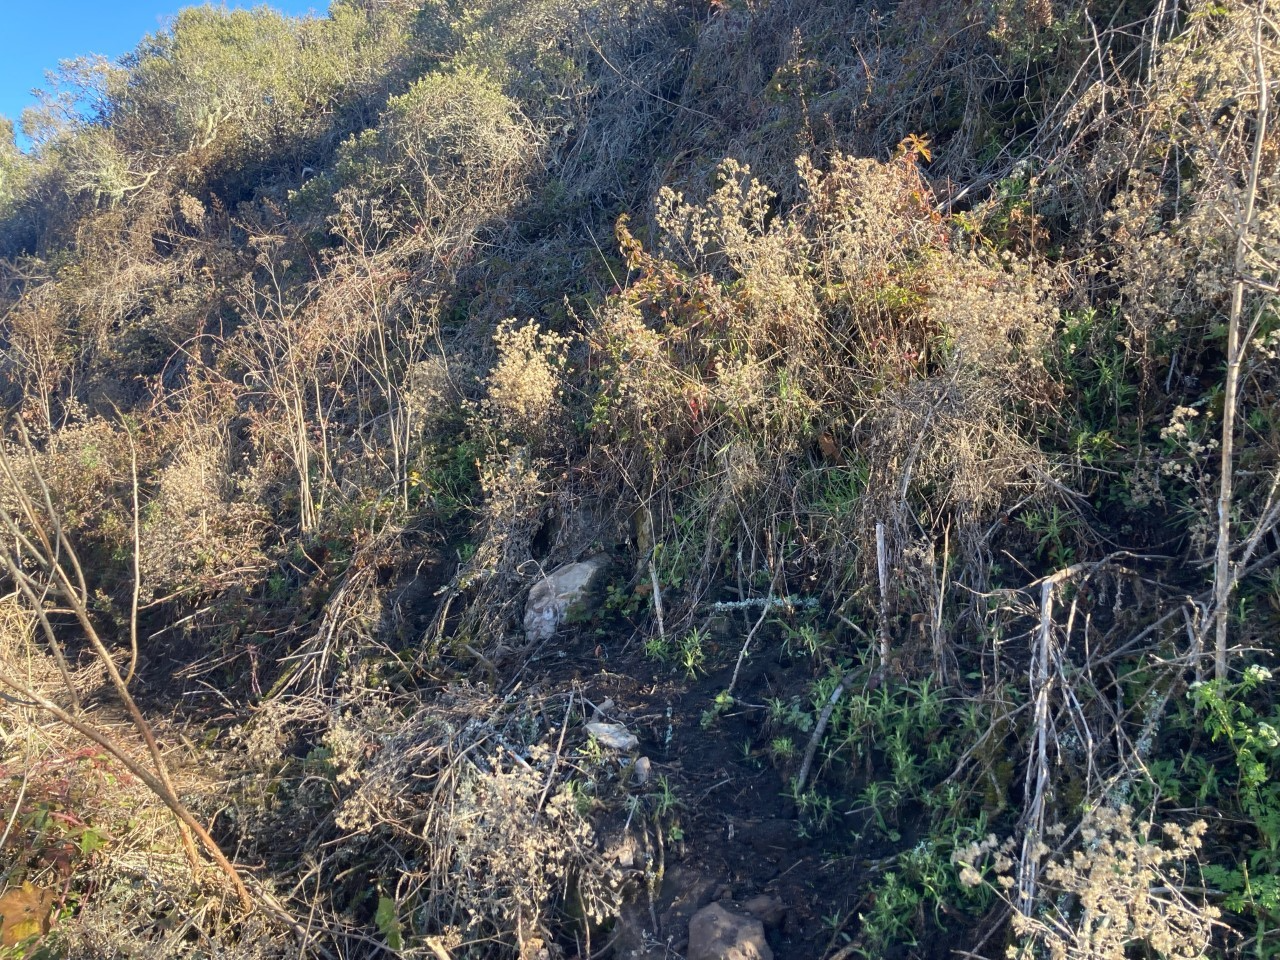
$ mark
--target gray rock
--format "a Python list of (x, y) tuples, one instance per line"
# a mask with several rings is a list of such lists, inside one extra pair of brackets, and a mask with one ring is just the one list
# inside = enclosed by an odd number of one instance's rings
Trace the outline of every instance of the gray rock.
[(599, 576), (608, 564), (608, 558), (602, 554), (580, 562), (563, 565), (550, 572), (530, 590), (524, 617), (524, 626), (527, 640), (532, 643), (547, 640), (554, 636), (569, 615), (584, 612), (591, 599), (592, 592)]
[(603, 745), (612, 749), (624, 752), (628, 752), (638, 747), (638, 738), (620, 724), (596, 722), (586, 723), (585, 728), (588, 733)]
[(689, 924), (689, 941), (686, 956), (688, 960), (773, 960), (774, 955), (765, 938), (764, 927), (760, 920), (732, 912), (719, 903), (714, 903), (696, 912)]
[(619, 867), (626, 870), (638, 869), (644, 865), (644, 854), (639, 840), (629, 830), (605, 846), (604, 860), (615, 863)]

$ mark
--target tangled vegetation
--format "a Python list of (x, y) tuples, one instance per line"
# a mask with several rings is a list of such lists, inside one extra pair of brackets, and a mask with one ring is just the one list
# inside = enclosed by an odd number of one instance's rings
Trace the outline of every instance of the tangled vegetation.
[[(334, 0), (323, 17), (192, 6), (125, 58), (64, 61), (20, 128), (0, 117), (0, 957), (667, 957), (684, 946), (662, 911), (704, 873), (720, 898), (777, 895), (785, 915), (767, 933), (779, 957), (1280, 958), (1280, 705), (1273, 676), (1280, 593), (1280, 2), (1265, 0)], [(550, 641), (524, 629), (529, 590), (559, 566), (589, 560), (606, 574)]]

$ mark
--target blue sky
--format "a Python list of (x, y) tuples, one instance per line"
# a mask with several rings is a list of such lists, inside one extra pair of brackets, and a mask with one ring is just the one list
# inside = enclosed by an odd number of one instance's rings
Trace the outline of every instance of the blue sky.
[[(198, 5), (185, 0), (0, 0), (0, 114), (17, 122), (23, 109), (32, 103), (31, 88), (43, 86), (45, 71), (55, 68), (59, 60), (90, 54), (102, 54), (114, 59), (131, 51), (146, 34), (156, 32), (182, 7)], [(274, 0), (269, 5), (291, 14), (326, 13), (329, 0)], [(227, 7), (250, 7), (263, 5), (253, 0), (226, 0)]]

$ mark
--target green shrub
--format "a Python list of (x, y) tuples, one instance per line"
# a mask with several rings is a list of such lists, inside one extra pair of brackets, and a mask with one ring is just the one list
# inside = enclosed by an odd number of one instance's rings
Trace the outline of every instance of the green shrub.
[(309, 188), (312, 193), (332, 187), (342, 205), (363, 210), (377, 222), (400, 233), (424, 231), (428, 241), (446, 250), (466, 243), (475, 230), (519, 201), (525, 178), (539, 161), (539, 138), (514, 102), (481, 72), (466, 68), (432, 74), (416, 82), (406, 93), (389, 100), (377, 126), (350, 138), (341, 146), (333, 175)]
[(170, 28), (146, 39), (128, 59), (128, 80), (109, 112), (111, 124), (133, 148), (184, 156), (195, 174), (203, 173), (241, 185), (269, 159), (301, 162), (315, 151), (314, 141), (359, 113), (360, 103), (385, 93), (388, 80), (403, 62), (408, 23), (349, 3), (336, 3), (327, 18), (291, 18), (263, 6), (248, 11), (205, 6), (184, 8)]
[(0, 116), (0, 223), (8, 218), (23, 197), (26, 180), (29, 174), (29, 165), (25, 157), (17, 147), (13, 122), (7, 118)]

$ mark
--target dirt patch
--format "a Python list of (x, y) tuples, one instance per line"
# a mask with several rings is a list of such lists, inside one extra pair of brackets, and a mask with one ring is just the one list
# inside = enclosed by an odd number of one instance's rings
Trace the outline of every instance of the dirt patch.
[(584, 634), (541, 658), (543, 687), (575, 683), (588, 703), (614, 702), (613, 712), (640, 738), (639, 754), (651, 759), (654, 777), (666, 778), (677, 805), (666, 834), (665, 871), (661, 887), (650, 895), (643, 893), (623, 911), (614, 955), (618, 957), (659, 957), (685, 949), (690, 915), (700, 907), (717, 900), (743, 903), (764, 895), (782, 904), (767, 924), (768, 942), (779, 957), (820, 960), (857, 924), (854, 914), (868, 873), (841, 825), (816, 836), (806, 828), (789, 793), (788, 778), (793, 771), (776, 767), (766, 751), (770, 736), (766, 698), (805, 696), (814, 678), (806, 665), (781, 655), (777, 646), (763, 644), (741, 673), (733, 707), (715, 712), (716, 699), (730, 681), (740, 639), (708, 641), (707, 670), (691, 677), (683, 669), (647, 658), (639, 643), (620, 644), (614, 652)]

